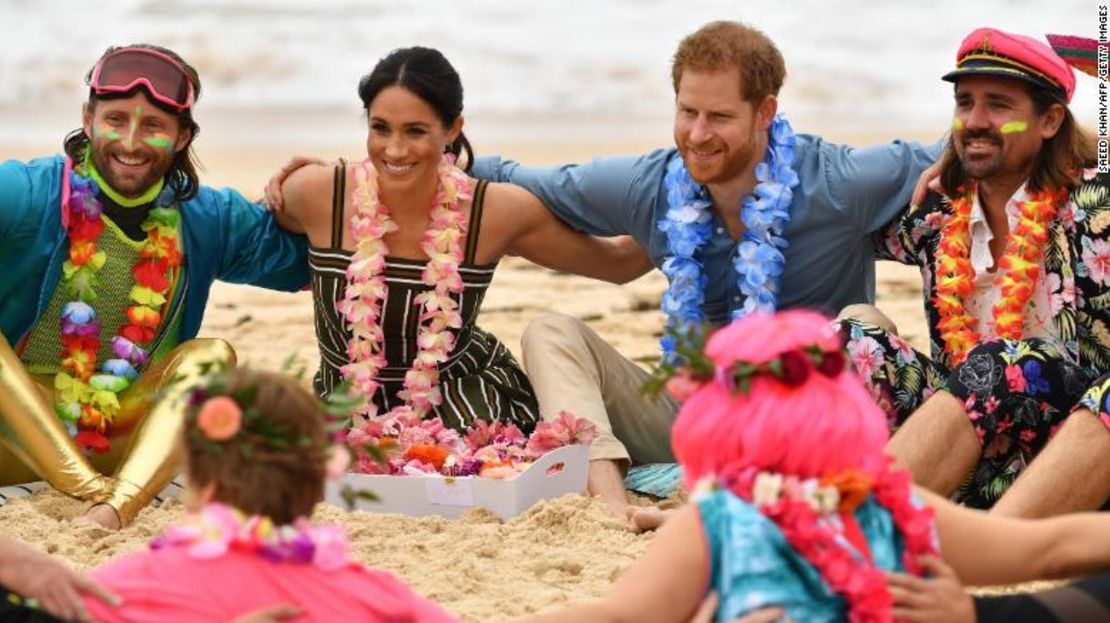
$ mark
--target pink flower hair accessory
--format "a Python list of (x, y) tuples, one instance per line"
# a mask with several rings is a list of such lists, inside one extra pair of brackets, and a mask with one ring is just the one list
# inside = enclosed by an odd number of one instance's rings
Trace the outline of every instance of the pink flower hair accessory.
[(215, 441), (227, 441), (233, 437), (239, 432), (242, 422), (242, 411), (234, 399), (228, 396), (216, 396), (206, 400), (199, 409), (196, 418), (196, 426), (206, 438)]

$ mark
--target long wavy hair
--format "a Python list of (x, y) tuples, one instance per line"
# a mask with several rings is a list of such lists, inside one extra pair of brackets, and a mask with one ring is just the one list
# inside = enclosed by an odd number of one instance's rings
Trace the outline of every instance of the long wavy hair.
[[(175, 201), (186, 201), (196, 196), (200, 186), (198, 170), (201, 166), (192, 146), (201, 129), (193, 117), (191, 108), (179, 113), (148, 97), (151, 104), (178, 119), (181, 129), (191, 131), (191, 138), (184, 148), (175, 153), (165, 177), (166, 185), (173, 193)], [(139, 48), (153, 50), (169, 56), (179, 63), (185, 71), (194, 91), (195, 96), (194, 103), (201, 95), (201, 84), (197, 71), (176, 53), (166, 48), (151, 44), (133, 44), (135, 45), (109, 47), (96, 64), (112, 53), (122, 48)], [(81, 127), (67, 134), (64, 141), (64, 152), (75, 162), (80, 162), (84, 159), (91, 139)], [(123, 94), (96, 95), (90, 86), (88, 105), (93, 109), (99, 100), (130, 97), (140, 90), (147, 91), (142, 85)], [(95, 65), (86, 75), (85, 80), (86, 84), (90, 84)]]
[[(1079, 125), (1064, 101), (1048, 90), (1022, 82), (1023, 86), (1032, 100), (1035, 114), (1044, 115), (1055, 103), (1064, 107), (1064, 118), (1056, 134), (1045, 141), (1037, 157), (1029, 183), (1030, 188), (1033, 192), (1056, 189), (1072, 189), (1078, 182), (1084, 168), (1093, 166), (1096, 160), (1096, 149), (1095, 142), (1091, 135)], [(945, 192), (952, 194), (967, 183), (967, 179), (955, 148), (954, 138), (950, 135), (946, 149), (942, 157), (940, 180)]]

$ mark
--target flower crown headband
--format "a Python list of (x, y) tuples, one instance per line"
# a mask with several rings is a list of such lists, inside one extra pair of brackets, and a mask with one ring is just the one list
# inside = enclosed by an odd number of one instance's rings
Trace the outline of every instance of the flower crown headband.
[[(255, 405), (259, 387), (257, 382), (232, 391), (227, 373), (230, 367), (222, 361), (203, 365), (201, 372), (206, 381), (187, 394), (186, 404), (188, 435), (217, 454), (230, 449), (238, 450), (248, 460), (255, 447), (264, 446), (276, 451), (295, 450), (302, 452), (315, 450), (330, 456), (333, 462), (337, 462), (336, 455), (346, 453), (341, 440), (352, 415), (360, 400), (350, 395), (342, 385), (325, 400), (320, 401), (320, 408), (325, 420), (325, 427), (332, 444), (313, 449), (313, 440), (305, 435), (294, 435), (289, 426), (269, 419)], [(301, 381), (304, 376), (304, 368), (291, 358), (283, 363), (281, 372)], [(346, 461), (340, 469), (329, 463), (329, 472), (346, 470)]]
[(714, 380), (734, 393), (749, 394), (752, 379), (761, 376), (769, 376), (793, 388), (805, 383), (814, 372), (833, 379), (840, 375), (848, 363), (841, 349), (828, 350), (816, 345), (804, 346), (785, 351), (766, 361), (752, 362), (737, 359), (726, 366), (719, 366), (705, 354), (705, 344), (711, 330), (704, 327), (684, 333), (672, 332), (677, 344), (675, 352), (678, 356), (675, 363), (662, 362), (654, 371), (644, 386), (644, 392), (656, 395), (665, 388), (681, 403), (707, 383)]

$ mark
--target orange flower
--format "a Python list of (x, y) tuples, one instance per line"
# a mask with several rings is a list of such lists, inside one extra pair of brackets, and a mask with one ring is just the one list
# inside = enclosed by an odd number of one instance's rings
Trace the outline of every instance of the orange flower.
[(441, 469), (449, 454), (447, 450), (438, 446), (423, 444), (414, 444), (406, 451), (404, 456), (405, 460), (418, 460), (433, 465), (437, 470)]
[(140, 251), (141, 257), (159, 260), (164, 260), (168, 266), (175, 267), (181, 264), (182, 256), (178, 247), (176, 235), (164, 235), (158, 227), (149, 231), (147, 242)]
[(69, 254), (69, 258), (72, 263), (77, 266), (82, 266), (89, 262), (89, 261), (96, 252), (95, 246), (92, 242), (82, 241), (72, 241), (70, 247)]
[(831, 485), (837, 489), (840, 497), (838, 510), (843, 513), (852, 513), (870, 494), (874, 485), (874, 478), (861, 470), (853, 469), (847, 469), (839, 473), (822, 477), (820, 481), (822, 485)]
[(207, 400), (201, 407), (197, 416), (197, 426), (207, 438), (216, 441), (225, 441), (235, 436), (240, 430), (242, 418), (242, 412), (235, 400), (228, 396), (217, 396)]
[(135, 305), (126, 309), (126, 315), (130, 323), (141, 327), (152, 328), (157, 328), (161, 323), (161, 314), (157, 311), (149, 307), (142, 305)]

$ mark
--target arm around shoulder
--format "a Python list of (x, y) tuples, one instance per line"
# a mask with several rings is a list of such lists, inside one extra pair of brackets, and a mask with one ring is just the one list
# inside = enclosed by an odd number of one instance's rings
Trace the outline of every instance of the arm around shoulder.
[(496, 227), (504, 238), (506, 252), (520, 255), (538, 264), (553, 269), (616, 283), (625, 283), (642, 275), (653, 267), (646, 251), (629, 236), (604, 238), (593, 236), (573, 229), (554, 215), (530, 192), (520, 187), (500, 184), (491, 186), (486, 199), (492, 201), (492, 208), (502, 215)]
[(935, 162), (944, 144), (943, 140), (929, 145), (912, 142), (895, 141), (890, 143), (860, 148), (846, 146), (826, 145), (824, 164), (829, 193), (863, 233), (873, 233), (888, 223), (909, 206), (917, 182), (922, 173)]
[(218, 235), (221, 251), (214, 277), (228, 282), (248, 284), (276, 290), (297, 291), (308, 285), (307, 244), (306, 236), (290, 233), (279, 228), (274, 216), (257, 203), (250, 202), (234, 189), (215, 190), (204, 188), (196, 200), (210, 202), (217, 206), (219, 223), (219, 232), (201, 232), (202, 235)]

